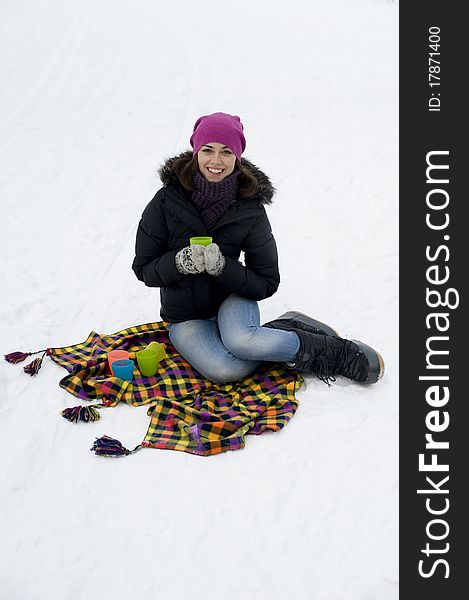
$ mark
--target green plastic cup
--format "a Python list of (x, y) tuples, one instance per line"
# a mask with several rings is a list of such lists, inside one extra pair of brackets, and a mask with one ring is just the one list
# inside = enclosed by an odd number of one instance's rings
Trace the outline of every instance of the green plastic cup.
[(158, 356), (158, 362), (167, 357), (166, 351), (164, 345), (159, 343), (155, 341), (153, 341), (144, 349), (148, 350), (152, 350), (157, 352)]
[(197, 237), (191, 237), (190, 240), (190, 244), (193, 245), (198, 245), (207, 246), (212, 243), (213, 240), (212, 237), (206, 236), (199, 236)]
[(156, 350), (144, 349), (136, 352), (136, 356), (139, 368), (142, 375), (148, 377), (154, 376), (157, 370), (158, 365), (159, 361), (158, 357), (158, 353)]

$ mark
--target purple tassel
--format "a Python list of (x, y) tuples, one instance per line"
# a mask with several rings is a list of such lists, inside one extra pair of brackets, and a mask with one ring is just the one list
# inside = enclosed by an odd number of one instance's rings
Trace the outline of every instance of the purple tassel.
[(105, 435), (100, 438), (96, 438), (91, 449), (90, 450), (95, 452), (96, 455), (106, 456), (113, 457), (125, 456), (133, 453), (141, 449), (143, 445), (139, 445), (133, 450), (128, 450), (117, 440)]
[(93, 422), (99, 420), (101, 417), (97, 408), (102, 407), (102, 404), (96, 404), (98, 405), (86, 406), (81, 406), (81, 405), (65, 409), (61, 411), (61, 415), (68, 420), (76, 423), (80, 420), (86, 422)]
[(16, 364), (23, 361), (29, 356), (43, 352), (46, 354), (47, 350), (39, 350), (41, 351), (33, 352), (14, 352), (4, 355), (5, 360), (10, 363), (15, 364)]
[(4, 355), (5, 360), (10, 363), (15, 364), (16, 364), (23, 361), (28, 357), (33, 353), (27, 353), (21, 352), (17, 351), (19, 352), (15, 352)]
[[(24, 367), (23, 368), (24, 372), (32, 376), (36, 375), (40, 369), (42, 364), (43, 359), (47, 351), (43, 351), (44, 353), (40, 358), (36, 358), (30, 363)], [(35, 353), (30, 353), (33, 354), (37, 354)]]
[(23, 368), (24, 372), (32, 376), (36, 375), (40, 369), (42, 364), (42, 356), (41, 358), (37, 358)]

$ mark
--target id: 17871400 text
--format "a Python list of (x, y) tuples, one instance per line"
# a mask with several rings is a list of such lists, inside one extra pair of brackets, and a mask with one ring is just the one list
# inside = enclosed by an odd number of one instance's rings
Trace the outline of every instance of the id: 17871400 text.
[(440, 63), (440, 28), (436, 26), (433, 26), (428, 29), (428, 45), (429, 49), (428, 56), (428, 81), (431, 91), (431, 95), (428, 101), (428, 110), (432, 112), (438, 112), (441, 108), (441, 103), (440, 92), (436, 90), (440, 90), (440, 74), (441, 70)]

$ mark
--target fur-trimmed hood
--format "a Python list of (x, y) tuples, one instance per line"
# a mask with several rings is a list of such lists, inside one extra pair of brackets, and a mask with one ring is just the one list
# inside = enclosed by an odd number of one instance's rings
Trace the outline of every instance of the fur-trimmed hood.
[[(255, 198), (260, 204), (272, 204), (272, 198), (276, 191), (268, 176), (255, 165), (243, 157), (241, 157), (240, 162), (257, 180), (259, 182), (260, 188)], [(192, 151), (186, 151), (178, 155), (167, 159), (160, 167), (157, 172), (164, 186), (171, 185), (175, 185), (178, 183), (178, 179), (173, 169), (173, 165), (176, 159), (183, 158), (188, 158), (192, 157)]]

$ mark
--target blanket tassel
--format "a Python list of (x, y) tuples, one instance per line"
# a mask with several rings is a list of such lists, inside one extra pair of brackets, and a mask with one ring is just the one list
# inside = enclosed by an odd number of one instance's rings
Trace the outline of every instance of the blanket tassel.
[(97, 409), (106, 406), (103, 404), (97, 404), (89, 406), (83, 406), (79, 405), (74, 407), (66, 408), (60, 412), (63, 417), (71, 422), (77, 423), (78, 421), (91, 422), (100, 420), (101, 416)]
[(129, 450), (122, 445), (119, 441), (106, 435), (105, 435), (100, 438), (96, 438), (91, 449), (90, 450), (95, 452), (96, 455), (113, 457), (126, 456), (139, 450), (144, 446), (140, 445), (136, 446), (133, 450)]
[(15, 364), (16, 364), (23, 361), (30, 356), (44, 352), (44, 353), (48, 351), (44, 349), (36, 352), (19, 352), (21, 351), (14, 352), (7, 354), (4, 355), (5, 360), (10, 363)]
[[(36, 375), (40, 369), (41, 368), (43, 359), (47, 352), (47, 350), (45, 350), (44, 352), (43, 350), (43, 355), (39, 358), (34, 359), (33, 361), (24, 367), (23, 368), (24, 372), (32, 376)], [(35, 354), (37, 353), (33, 353), (31, 354)]]

